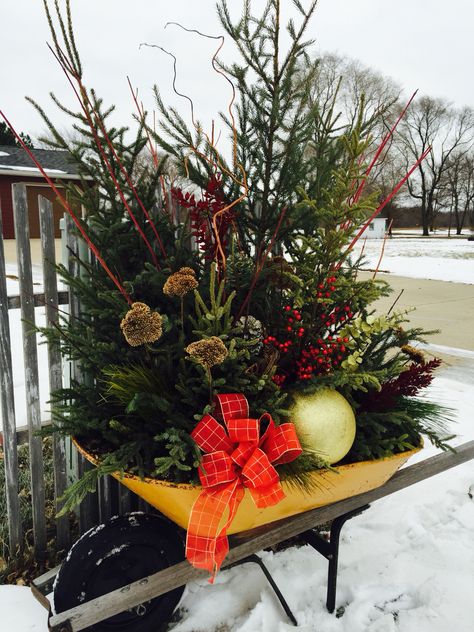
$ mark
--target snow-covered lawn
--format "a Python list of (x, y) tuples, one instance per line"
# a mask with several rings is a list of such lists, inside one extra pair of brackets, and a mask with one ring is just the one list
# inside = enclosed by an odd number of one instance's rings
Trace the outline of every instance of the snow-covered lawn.
[[(337, 607), (343, 614), (338, 618), (324, 610), (327, 563), (311, 547), (293, 548), (274, 554), (269, 552), (261, 553), (298, 620), (298, 630), (306, 632), (470, 632), (474, 629), (474, 501), (469, 495), (470, 486), (474, 489), (474, 460), (377, 502), (366, 512), (347, 523), (342, 532), (338, 585)], [(183, 619), (172, 628), (174, 632), (281, 632), (295, 629), (287, 619), (260, 570), (254, 565), (250, 564), (220, 573), (213, 587), (203, 581), (188, 585), (180, 605)], [(474, 352), (462, 351), (451, 365), (441, 371), (429, 389), (429, 395), (456, 410), (457, 422), (452, 430), (458, 434), (456, 444), (474, 439), (474, 427), (472, 387), (474, 380)], [(0, 586), (0, 609), (2, 613), (2, 629), (18, 632), (46, 631), (46, 616), (26, 588)], [(426, 458), (437, 451), (428, 446), (409, 463)], [(457, 350), (438, 347), (436, 351), (454, 354)]]
[[(401, 276), (474, 284), (474, 242), (470, 242), (465, 238), (461, 239), (427, 238), (410, 238), (395, 238), (386, 240), (383, 258), (380, 264), (380, 270)], [(357, 256), (363, 247), (367, 263), (364, 267), (373, 269), (377, 267), (383, 245), (383, 239), (369, 239), (365, 240), (362, 238), (357, 244), (354, 251)]]

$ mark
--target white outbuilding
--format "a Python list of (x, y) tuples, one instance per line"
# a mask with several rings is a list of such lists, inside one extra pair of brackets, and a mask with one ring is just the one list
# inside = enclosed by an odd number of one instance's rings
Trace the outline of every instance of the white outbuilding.
[(371, 239), (383, 239), (385, 235), (387, 228), (387, 218), (377, 217), (371, 221), (364, 234), (364, 237)]

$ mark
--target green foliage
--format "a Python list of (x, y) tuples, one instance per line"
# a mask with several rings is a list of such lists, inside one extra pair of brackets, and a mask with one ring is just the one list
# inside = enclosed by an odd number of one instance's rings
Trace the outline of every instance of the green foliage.
[[(69, 186), (68, 197), (72, 208), (84, 208), (83, 227), (132, 302), (142, 302), (161, 315), (164, 332), (154, 343), (131, 348), (119, 327), (129, 307), (95, 257), (84, 254), (84, 248), (71, 248), (69, 264), (58, 269), (79, 304), (75, 314), (63, 317), (57, 327), (42, 332), (76, 363), (70, 386), (53, 394), (54, 430), (74, 436), (100, 463), (66, 493), (68, 508), (96, 486), (98, 476), (115, 471), (179, 481), (196, 481), (200, 454), (189, 433), (211, 406), (216, 393), (244, 393), (254, 418), (269, 410), (277, 423), (287, 419), (292, 394), (331, 387), (346, 395), (358, 414), (358, 434), (350, 458), (376, 458), (418, 444), (421, 431), (441, 447), (446, 447), (441, 424), (447, 413), (437, 406), (402, 397), (390, 411), (366, 412), (360, 408), (361, 396), (376, 392), (406, 369), (408, 360), (399, 347), (424, 335), (421, 330), (403, 330), (404, 313), (375, 317), (371, 304), (391, 291), (385, 282), (358, 278), (362, 260), (352, 257), (353, 232), (374, 212), (379, 202), (377, 192), (354, 195), (364, 185), (372, 140), (365, 135), (364, 96), (352, 123), (341, 127), (335, 107), (336, 93), (329, 107), (313, 98), (318, 64), (311, 55), (306, 30), (317, 3), (312, 0), (306, 9), (295, 1), (300, 21), (286, 24), (290, 43), (284, 51), (279, 0), (269, 0), (261, 15), (253, 16), (249, 0), (243, 3), (243, 16), (234, 23), (225, 0), (217, 6), (222, 26), (236, 46), (241, 59), (221, 69), (234, 80), (238, 91), (235, 130), (228, 114), (221, 117), (236, 142), (230, 161), (221, 156), (198, 122), (191, 130), (176, 109), (167, 106), (155, 90), (161, 118), (157, 134), (140, 114), (134, 131), (111, 124), (112, 109), (82, 84), (82, 68), (68, 16), (55, 31), (52, 15), (48, 16), (56, 46), (68, 57), (81, 102), (77, 112), (64, 107), (52, 94), (54, 103), (74, 121), (75, 136), (67, 141), (37, 103), (33, 103), (49, 127), (51, 147), (68, 150), (78, 165), (81, 186)], [(217, 336), (229, 352), (222, 363), (206, 369), (185, 352), (188, 344)], [(307, 473), (327, 465), (308, 449), (297, 461), (279, 468), (282, 477), (303, 488), (311, 483)], [(192, 269), (198, 285), (196, 291), (179, 296), (163, 292), (165, 281), (184, 266)], [(318, 346), (320, 356), (306, 378), (294, 370), (304, 353)], [(146, 153), (150, 142), (156, 141), (167, 154), (160, 162)], [(289, 312), (296, 313), (300, 321), (289, 325)], [(183, 177), (176, 190), (175, 170)]]
[[(20, 147), (22, 146), (5, 122), (1, 121), (0, 124), (0, 145), (3, 145)], [(20, 136), (23, 141), (30, 150), (34, 148), (33, 142), (31, 138), (28, 134), (21, 132)]]
[(418, 398), (401, 397), (394, 408), (385, 411), (375, 412), (363, 412), (357, 416), (357, 427), (356, 438), (351, 450), (345, 459), (349, 462), (375, 459), (418, 447), (420, 443), (420, 435), (426, 435), (436, 447), (446, 450), (450, 448), (448, 441), (454, 437), (447, 430), (453, 422), (453, 411), (439, 404)]

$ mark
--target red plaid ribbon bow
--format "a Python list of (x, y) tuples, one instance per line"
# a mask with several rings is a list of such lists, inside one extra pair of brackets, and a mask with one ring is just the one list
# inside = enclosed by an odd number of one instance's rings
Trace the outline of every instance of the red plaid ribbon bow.
[[(302, 451), (293, 423), (287, 423), (276, 426), (270, 414), (265, 412), (260, 419), (250, 419), (247, 399), (241, 394), (222, 394), (216, 396), (215, 415), (223, 420), (225, 427), (209, 414), (205, 415), (190, 435), (204, 453), (199, 473), (203, 490), (192, 507), (188, 526), (186, 546), (186, 557), (193, 566), (209, 570), (212, 582), (229, 550), (227, 531), (248, 488), (257, 507), (264, 508), (276, 504), (285, 497), (275, 465), (292, 462)], [(228, 516), (224, 523), (224, 515), (228, 507)]]

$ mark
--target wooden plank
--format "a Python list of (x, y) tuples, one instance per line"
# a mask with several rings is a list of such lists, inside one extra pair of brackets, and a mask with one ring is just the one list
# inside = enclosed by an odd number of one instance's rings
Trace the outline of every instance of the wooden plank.
[[(265, 532), (250, 538), (231, 548), (223, 567), (229, 566), (261, 550), (295, 536), (317, 525), (329, 522), (342, 515), (409, 486), (468, 461), (474, 458), (474, 440), (459, 447), (456, 453), (442, 453), (399, 471), (384, 485), (374, 490), (322, 507), (315, 509), (269, 525)], [(190, 566), (186, 560), (162, 571), (127, 585), (51, 618), (50, 622), (51, 630), (59, 632), (63, 623), (69, 622), (71, 631), (76, 632), (121, 612), (192, 581), (206, 577), (208, 573)]]
[(6, 485), (6, 494), (10, 555), (15, 555), (22, 542), (22, 528), (19, 509), (18, 484), (18, 467), (16, 422), (14, 402), (14, 393), (9, 320), (5, 271), (5, 260), (3, 240), (2, 214), (0, 206), (0, 397), (3, 432), (5, 477)]
[[(38, 200), (40, 223), (40, 235), (41, 239), (46, 319), (47, 326), (51, 327), (59, 323), (57, 276), (56, 272), (54, 222), (53, 206), (52, 202), (39, 194)], [(65, 440), (55, 432), (53, 436), (53, 453), (54, 483), (56, 507), (58, 513), (63, 505), (58, 499), (62, 497), (67, 487)], [(62, 387), (62, 362), (59, 344), (48, 341), (49, 382), (51, 394)], [(69, 520), (67, 515), (56, 519), (57, 546), (59, 550), (67, 550), (70, 545), (70, 539)]]
[(123, 485), (118, 483), (119, 487), (118, 491), (119, 495), (119, 513), (122, 515), (128, 513), (132, 511), (132, 502), (133, 496), (132, 492)]
[[(70, 274), (75, 277), (79, 277), (81, 272), (79, 262), (79, 241), (74, 229), (74, 224), (70, 215), (65, 214), (66, 236), (66, 244), (68, 256), (68, 260), (65, 264)], [(88, 494), (79, 507), (79, 527), (82, 535), (98, 522), (98, 498), (97, 494)], [(71, 320), (80, 317), (81, 308), (79, 299), (71, 291), (70, 295), (69, 310)], [(82, 478), (83, 474), (94, 467), (80, 454), (78, 454), (78, 469), (77, 476)], [(71, 366), (72, 378), (78, 382), (82, 382), (86, 379), (78, 362), (73, 361)]]
[(40, 558), (45, 555), (47, 545), (46, 532), (44, 472), (41, 438), (34, 435), (41, 427), (37, 347), (37, 338), (34, 330), (35, 322), (35, 310), (32, 298), (33, 294), (33, 286), (29, 230), (29, 223), (26, 188), (24, 184), (12, 184), (13, 206), (20, 290), (25, 378), (27, 420), (29, 431), (29, 446), (32, 504), (35, 551), (36, 556)]
[[(21, 299), (19, 295), (8, 296), (8, 309), (21, 309)], [(46, 299), (44, 293), (37, 293), (33, 295), (34, 305), (36, 307), (41, 307), (45, 305)], [(58, 294), (58, 305), (69, 305), (69, 291), (59, 291)]]
[(54, 581), (62, 565), (59, 565), (47, 571), (47, 572), (36, 578), (32, 582), (33, 585), (45, 595), (52, 591), (53, 587)]
[(111, 488), (114, 480), (109, 476), (104, 476), (99, 480), (98, 489), (98, 500), (99, 520), (102, 524), (113, 516), (112, 507)]
[[(17, 426), (16, 430), (17, 444), (22, 445), (28, 442), (29, 438), (28, 437), (28, 426)], [(43, 429), (51, 425), (51, 420), (43, 421), (42, 420), (41, 427)]]

